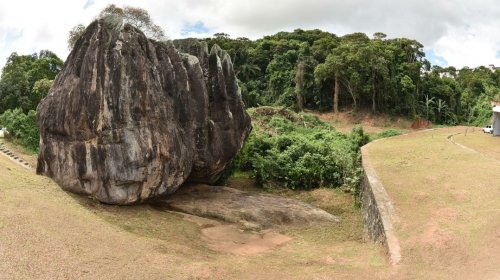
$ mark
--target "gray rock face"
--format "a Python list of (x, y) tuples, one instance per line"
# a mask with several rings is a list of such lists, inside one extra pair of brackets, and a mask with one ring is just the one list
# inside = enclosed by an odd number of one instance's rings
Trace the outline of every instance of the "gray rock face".
[(233, 188), (216, 186), (210, 186), (202, 184), (187, 184), (178, 191), (167, 198), (164, 202), (169, 209), (207, 218), (216, 218), (231, 223), (236, 223), (246, 229), (258, 230), (278, 227), (283, 226), (297, 226), (302, 227), (325, 223), (336, 223), (340, 221), (339, 218), (325, 211), (302, 202), (287, 198), (261, 193), (256, 193), (241, 191)]
[(37, 122), (41, 136), (37, 172), (52, 177), (64, 190), (93, 196), (100, 201), (113, 204), (132, 204), (175, 192), (182, 183), (189, 181), (212, 184), (219, 178), (223, 170), (241, 148), (251, 129), (250, 119), (244, 108), (230, 58), (226, 52), (215, 46), (208, 52), (207, 46), (195, 41), (184, 41), (183, 46), (187, 50), (199, 48), (197, 52), (191, 51), (193, 55), (179, 52), (171, 42), (163, 43), (147, 39), (142, 32), (129, 25), (112, 24), (105, 20), (98, 20), (90, 24), (71, 52), (48, 95), (40, 104), (37, 110)]

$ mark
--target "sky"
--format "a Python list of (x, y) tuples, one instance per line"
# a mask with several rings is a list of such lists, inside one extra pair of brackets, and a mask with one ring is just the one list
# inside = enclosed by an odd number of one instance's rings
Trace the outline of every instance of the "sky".
[(88, 25), (101, 10), (109, 4), (138, 6), (149, 11), (155, 23), (163, 27), (170, 39), (189, 37), (207, 37), (219, 32), (229, 33), (232, 38), (243, 37), (255, 39), (281, 31), (292, 31), (297, 28), (306, 29), (313, 29), (317, 28), (340, 35), (356, 32), (363, 32), (370, 36), (376, 32), (384, 32), (389, 38), (402, 37), (416, 39), (424, 45), (427, 58), (434, 64), (442, 66), (473, 67), (493, 64), (500, 67), (500, 4), (495, 0), (310, 0), (145, 0), (138, 1), (122, 0), (36, 0), (0, 1), (0, 68), (4, 65), (8, 56), (13, 52), (20, 54), (30, 54), (45, 49), (55, 52), (64, 61), (69, 53), (67, 45), (68, 30), (78, 24)]

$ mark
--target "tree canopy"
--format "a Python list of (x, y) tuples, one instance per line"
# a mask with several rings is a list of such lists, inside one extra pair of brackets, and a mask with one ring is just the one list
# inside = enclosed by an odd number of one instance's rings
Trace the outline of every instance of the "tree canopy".
[[(384, 33), (376, 32), (371, 38), (361, 32), (340, 36), (320, 30), (304, 30), (298, 29), (292, 32), (282, 32), (255, 40), (242, 37), (233, 39), (229, 34), (220, 32), (209, 38), (204, 39), (210, 47), (215, 43), (227, 51), (232, 59), (242, 92), (242, 97), (248, 108), (263, 105), (278, 105), (297, 110), (338, 111), (356, 111), (362, 109), (380, 113), (411, 118), (423, 117), (439, 124), (455, 124), (469, 122), (471, 118), (474, 125), (483, 125), (490, 121), (491, 109), (490, 100), (500, 100), (500, 70), (493, 67), (461, 68), (432, 66), (425, 56), (422, 44), (415, 40), (404, 38), (388, 38)], [(55, 76), (62, 67), (63, 62), (51, 51), (42, 51), (38, 54), (26, 55), (12, 54), (3, 69), (0, 81), (0, 113), (8, 109), (20, 108), (25, 112), (35, 109), (38, 103), (47, 93)], [(98, 15), (122, 14), (129, 21), (144, 29), (153, 23), (145, 10), (129, 7), (119, 8), (111, 4)], [(80, 24), (71, 31), (70, 37), (75, 37), (85, 29)]]
[(25, 112), (31, 110), (35, 110), (41, 99), (47, 94), (54, 79), (58, 72), (62, 69), (63, 63), (55, 54), (47, 50), (42, 50), (38, 54), (26, 55), (19, 55), (16, 53), (12, 53), (7, 60), (7, 64), (3, 67), (0, 82), (0, 113), (8, 109), (20, 108)]
[(500, 95), (500, 70), (484, 67), (479, 67), (475, 69), (431, 66), (430, 62), (425, 58), (424, 46), (416, 40), (405, 38), (388, 38), (386, 34), (380, 32), (374, 33), (372, 39), (363, 33), (348, 34), (341, 37), (331, 33), (318, 30), (304, 30), (298, 29), (291, 32), (282, 32), (255, 40), (244, 38), (232, 39), (228, 33), (218, 33), (206, 40), (210, 46), (216, 43), (231, 55), (240, 84), (244, 101), (249, 108), (261, 105), (281, 105), (298, 110), (309, 109), (313, 110), (354, 111), (364, 108), (374, 112), (413, 118), (424, 117), (436, 123), (453, 124), (466, 122), (468, 115), (471, 111), (479, 126), (490, 120), (486, 118), (490, 100)]
[[(127, 6), (119, 7), (113, 4), (110, 4), (101, 11), (97, 17), (99, 19), (111, 16), (116, 16), (122, 19), (124, 24), (127, 23), (141, 30), (148, 37), (160, 41), (167, 39), (164, 30), (158, 25), (154, 23), (148, 11), (138, 7)], [(85, 26), (81, 24), (78, 24), (69, 31), (67, 43), (68, 43), (68, 48), (71, 50), (85, 30)]]

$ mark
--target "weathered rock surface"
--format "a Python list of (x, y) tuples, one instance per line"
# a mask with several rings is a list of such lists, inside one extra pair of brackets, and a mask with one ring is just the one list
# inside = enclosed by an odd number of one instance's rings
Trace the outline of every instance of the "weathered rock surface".
[(116, 204), (133, 204), (155, 197), (172, 193), (184, 182), (189, 181), (212, 184), (219, 178), (223, 170), (241, 148), (251, 129), (250, 119), (244, 108), (230, 58), (226, 52), (215, 46), (208, 52), (207, 46), (191, 40), (182, 43), (187, 50), (202, 46), (194, 55), (179, 52), (171, 42), (158, 42), (147, 39), (141, 31), (130, 26), (104, 19), (95, 21), (89, 25), (74, 47), (48, 95), (40, 104), (37, 111), (37, 122), (41, 137), (37, 173), (51, 177), (63, 188), (69, 191), (93, 196), (102, 202)]
[(175, 193), (169, 196), (164, 202), (170, 209), (198, 216), (210, 218), (216, 218), (226, 222), (239, 224), (242, 228), (259, 230), (284, 226), (308, 226), (321, 223), (336, 223), (340, 219), (325, 211), (314, 207), (308, 204), (295, 200), (267, 194), (246, 192), (227, 187), (216, 186), (212, 186), (201, 184), (186, 184)]

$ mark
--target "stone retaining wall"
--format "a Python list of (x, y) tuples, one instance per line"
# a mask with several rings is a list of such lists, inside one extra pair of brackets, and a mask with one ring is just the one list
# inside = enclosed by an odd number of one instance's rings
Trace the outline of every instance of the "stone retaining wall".
[(19, 157), (11, 151), (5, 146), (3, 142), (0, 142), (0, 154), (2, 154), (4, 155), (11, 160), (16, 163), (27, 169), (32, 169), (26, 161)]
[(362, 147), (362, 163), (364, 170), (364, 177), (361, 185), (360, 196), (363, 218), (365, 232), (369, 239), (381, 244), (385, 247), (391, 263), (394, 265), (399, 263), (401, 259), (400, 248), (399, 242), (394, 232), (393, 224), (397, 220), (392, 203), (385, 189), (379, 179), (371, 163), (368, 152), (368, 148), (371, 143)]

